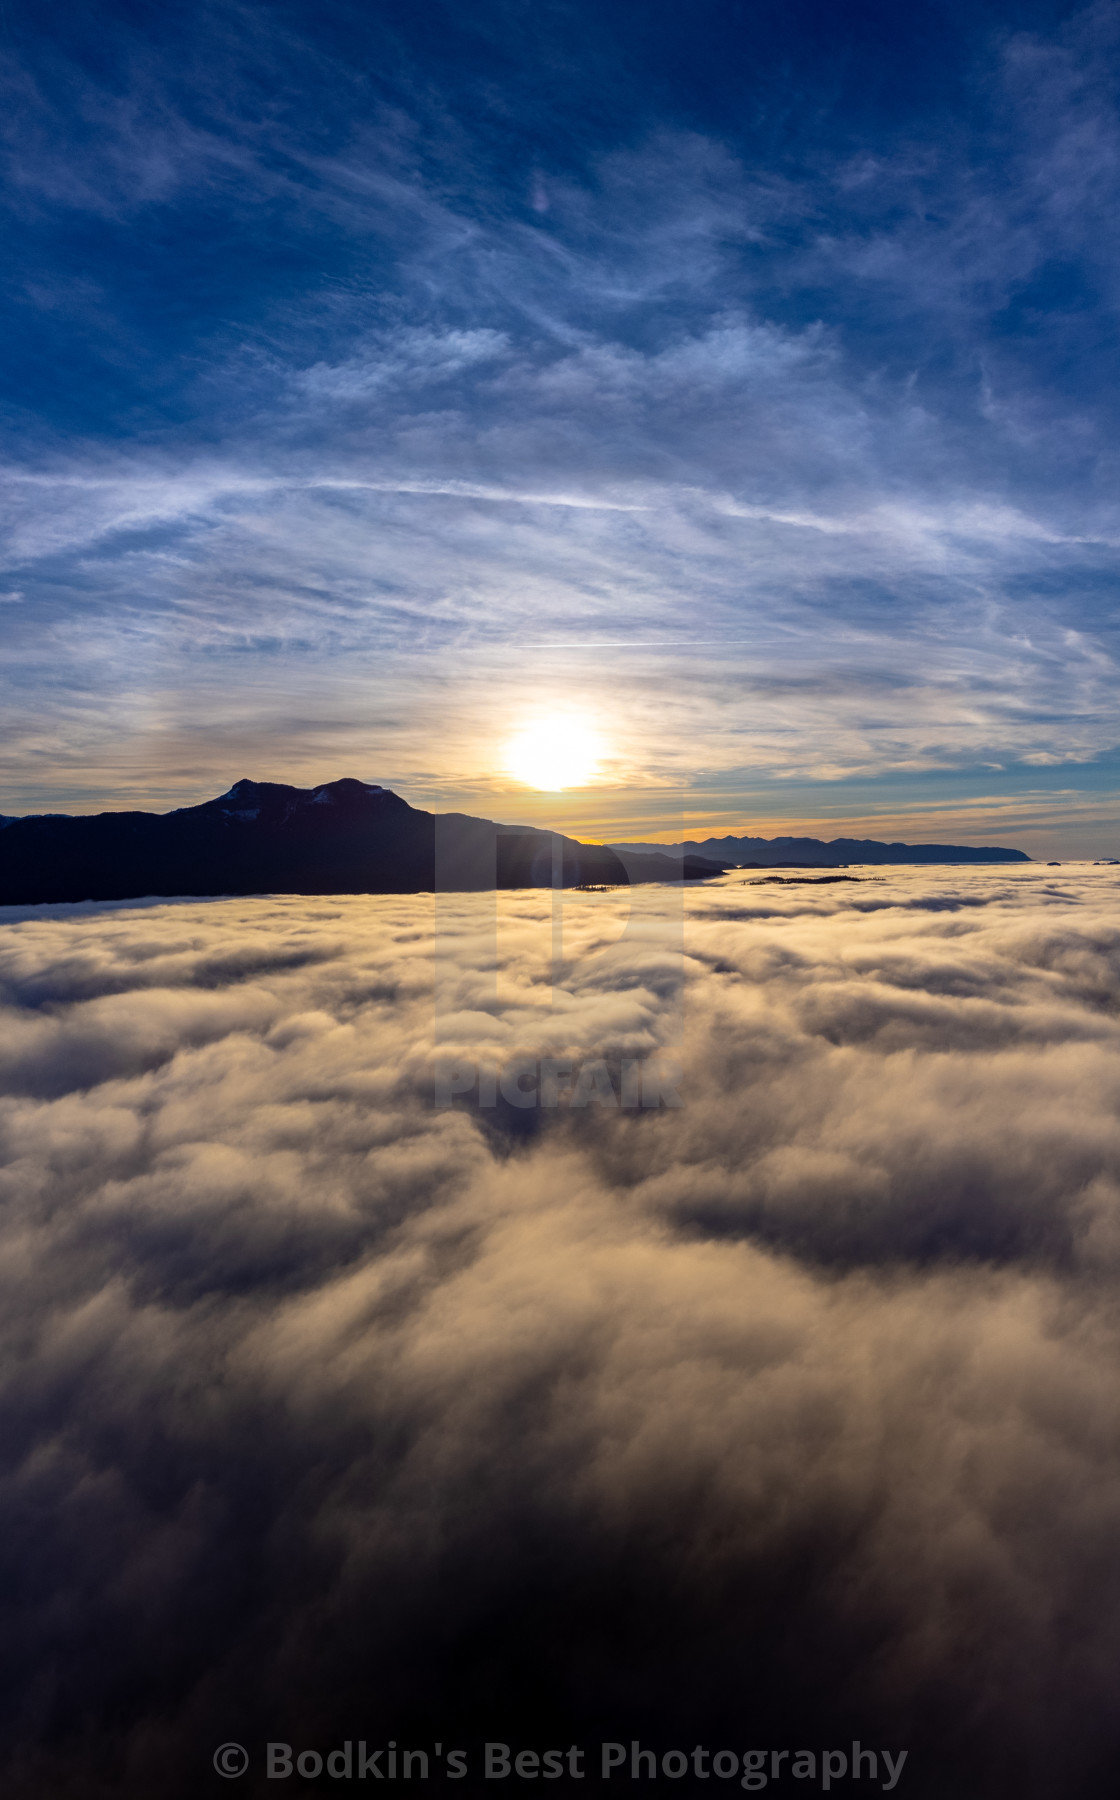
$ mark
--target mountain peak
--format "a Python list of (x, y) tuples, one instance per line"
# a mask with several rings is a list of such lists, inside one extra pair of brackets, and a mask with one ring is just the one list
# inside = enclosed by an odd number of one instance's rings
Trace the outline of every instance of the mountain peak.
[[(3, 825), (5, 856), (0, 873), (0, 904), (126, 899), (160, 895), (351, 894), (434, 892), (438, 886), (459, 891), (552, 885), (556, 875), (551, 833), (510, 830), (488, 820), (448, 814), (437, 836), (437, 819), (381, 786), (346, 777), (307, 788), (241, 778), (218, 798), (166, 814), (106, 813), (90, 817), (14, 820)], [(622, 859), (604, 847), (564, 838), (560, 880), (567, 886), (691, 879), (722, 872), (723, 864), (693, 861), (680, 865), (661, 855)]]
[(218, 806), (231, 801), (240, 806), (270, 800), (274, 802), (282, 801), (290, 805), (310, 804), (327, 805), (338, 801), (354, 803), (370, 797), (385, 797), (406, 804), (384, 786), (362, 781), (352, 777), (343, 777), (304, 788), (289, 784), (241, 778), (214, 800), (201, 803), (206, 806)]

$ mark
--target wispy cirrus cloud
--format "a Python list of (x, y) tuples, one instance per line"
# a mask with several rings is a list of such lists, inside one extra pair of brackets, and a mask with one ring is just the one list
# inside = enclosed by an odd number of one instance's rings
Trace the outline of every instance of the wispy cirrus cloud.
[[(353, 71), (342, 71), (329, 132), (316, 109), (339, 66), (324, 41), (308, 57), (300, 106), (250, 107), (248, 69), (290, 72), (302, 39), (256, 15), (237, 55), (219, 8), (209, 74), (186, 93), (155, 46), (132, 46), (115, 88), (83, 76), (77, 113), (93, 145), (73, 194), (56, 192), (50, 170), (75, 142), (54, 99), (59, 61), (14, 76), (35, 129), (19, 137), (21, 230), (49, 245), (36, 264), (62, 278), (69, 265), (60, 219), (113, 214), (66, 323), (97, 417), (74, 414), (83, 380), (46, 391), (11, 485), (10, 587), (34, 597), (17, 615), (10, 668), (38, 684), (65, 767), (86, 762), (106, 793), (137, 795), (120, 765), (90, 761), (84, 719), (111, 706), (133, 767), (166, 768), (150, 792), (166, 799), (172, 774), (150, 732), (182, 746), (170, 692), (200, 727), (188, 780), (225, 786), (235, 748), (220, 692), (242, 691), (269, 758), (285, 713), (292, 774), (339, 754), (355, 676), (442, 708), (458, 671), (468, 770), (457, 738), (438, 768), (411, 735), (378, 723), (344, 734), (346, 759), (423, 797), (486, 792), (488, 683), (546, 641), (696, 642), (689, 672), (670, 675), (681, 758), (698, 780), (892, 776), (916, 768), (1092, 762), (1113, 750), (1115, 494), (1108, 342), (1085, 329), (1110, 281), (1115, 235), (1106, 201), (1115, 154), (1107, 32), (1095, 13), (1046, 38), (1021, 31), (973, 48), (973, 96), (952, 133), (936, 111), (886, 126), (859, 151), (805, 127), (780, 158), (762, 156), (748, 134), (633, 116), (625, 142), (598, 135), (579, 164), (542, 153), (499, 171), (485, 138), (393, 63), (359, 106)], [(611, 657), (627, 763), (654, 771), (645, 664)], [(8, 748), (9, 790), (29, 804), (60, 785), (30, 738), (16, 730)], [(121, 246), (141, 233), (145, 282), (173, 269), (182, 299), (170, 308), (131, 286)], [(154, 176), (129, 190), (115, 177), (148, 138)], [(581, 686), (552, 659), (531, 681)], [(796, 711), (774, 712), (783, 681), (802, 698)], [(128, 399), (130, 343), (143, 383)], [(698, 682), (705, 637), (720, 646)], [(165, 253), (159, 219), (182, 237)], [(530, 683), (507, 693), (512, 718)]]

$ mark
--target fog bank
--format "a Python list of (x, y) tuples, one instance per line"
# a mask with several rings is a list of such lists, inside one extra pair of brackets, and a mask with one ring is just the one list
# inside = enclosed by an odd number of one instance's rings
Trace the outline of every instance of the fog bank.
[[(655, 930), (622, 932), (626, 895), (568, 895), (560, 988), (552, 991), (550, 894), (502, 894), (493, 958), (487, 896), (441, 897), (442, 1010), (433, 1010), (432, 896), (11, 909), (0, 919), (1, 1554), (5, 1594), (7, 1793), (22, 1797), (336, 1791), (342, 1780), (268, 1782), (264, 1743), (548, 1746), (635, 1739), (666, 1749), (872, 1745), (908, 1754), (899, 1794), (1085, 1800), (1112, 1790), (1120, 1660), (1120, 941), (1116, 870), (1079, 868), (898, 871), (847, 884), (755, 885), (736, 875), (685, 896), (684, 958)], [(518, 1059), (533, 1069), (534, 1104), (434, 1103), (437, 1068), (447, 1055), (501, 1072)], [(623, 1104), (622, 1068), (676, 1062), (681, 1106)], [(211, 1772), (212, 1750), (229, 1739), (250, 1748), (250, 1774), (230, 1785)], [(483, 1781), (478, 1759), (448, 1794), (524, 1790)], [(590, 1762), (580, 1792), (633, 1792)], [(545, 1105), (541, 1059), (573, 1067)], [(592, 1064), (604, 1071), (574, 1107), (564, 1091)], [(774, 1794), (820, 1791), (786, 1766)]]

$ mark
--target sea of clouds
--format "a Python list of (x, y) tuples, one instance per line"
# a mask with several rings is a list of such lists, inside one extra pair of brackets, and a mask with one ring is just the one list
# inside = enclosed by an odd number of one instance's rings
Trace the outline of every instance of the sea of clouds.
[[(854, 882), (780, 884), (735, 873), (685, 897), (683, 958), (668, 932), (624, 930), (625, 896), (568, 896), (556, 990), (550, 894), (489, 897), (440, 898), (441, 1008), (433, 1006), (433, 898), (255, 899), (8, 910), (0, 918), (0, 1333), (0, 1512), (7, 1793), (23, 1800), (338, 1791), (343, 1779), (266, 1776), (268, 1741), (324, 1758), (345, 1741), (464, 1749), (471, 1774), (447, 1793), (525, 1792), (519, 1776), (485, 1780), (481, 1745), (588, 1747), (580, 1794), (650, 1787), (599, 1767), (602, 1740), (672, 1749), (907, 1750), (899, 1794), (1073, 1800), (1113, 1791), (1120, 1648), (1120, 870), (1078, 867), (870, 871)], [(434, 1101), (447, 1046), (462, 1060), (598, 1063), (611, 1077), (582, 1106)], [(672, 1054), (682, 1106), (612, 1106), (621, 1066)], [(250, 1773), (227, 1783), (210, 1766), (222, 1742), (246, 1746)], [(775, 1794), (821, 1791), (786, 1760)], [(712, 1792), (661, 1771), (651, 1792)], [(879, 1780), (836, 1778), (836, 1792), (879, 1792)]]

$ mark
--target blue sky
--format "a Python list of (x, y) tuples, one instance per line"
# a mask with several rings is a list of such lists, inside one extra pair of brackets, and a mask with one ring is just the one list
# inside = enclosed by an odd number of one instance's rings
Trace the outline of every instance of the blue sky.
[[(5, 556), (0, 593), (3, 812), (181, 805), (249, 776), (309, 782), (350, 774), (392, 785), (416, 803), (537, 819), (607, 836), (797, 829), (1001, 842), (1066, 854), (1120, 854), (1120, 730), (1116, 721), (1120, 7), (548, 4), (30, 7), (5, 1), (0, 24), (4, 94), (3, 445)], [(502, 772), (502, 743), (534, 717), (586, 719), (606, 744), (599, 784), (558, 798), (529, 795)]]

